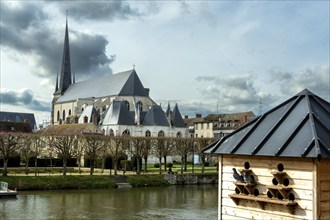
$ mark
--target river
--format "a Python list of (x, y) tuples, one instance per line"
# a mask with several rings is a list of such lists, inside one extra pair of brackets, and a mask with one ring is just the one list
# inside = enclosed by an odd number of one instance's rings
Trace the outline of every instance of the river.
[(30, 191), (20, 192), (16, 199), (0, 199), (0, 219), (131, 219), (135, 220), (156, 219), (188, 219), (192, 220), (197, 219), (217, 219), (217, 185), (191, 185), (189, 186), (151, 187), (141, 188), (124, 189), (80, 190), (46, 191)]

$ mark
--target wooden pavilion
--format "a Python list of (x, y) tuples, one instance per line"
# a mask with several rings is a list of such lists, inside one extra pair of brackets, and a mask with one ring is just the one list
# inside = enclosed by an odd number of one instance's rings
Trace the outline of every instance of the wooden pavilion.
[[(330, 103), (305, 89), (296, 95), (230, 134), (204, 148), (203, 153), (215, 154), (219, 155), (219, 178), (218, 219), (330, 219)], [(236, 181), (233, 176), (233, 168), (237, 169), (239, 174), (246, 178), (242, 181)]]

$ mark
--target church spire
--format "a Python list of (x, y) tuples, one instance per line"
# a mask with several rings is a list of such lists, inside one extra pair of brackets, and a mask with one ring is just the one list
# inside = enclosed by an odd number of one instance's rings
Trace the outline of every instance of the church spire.
[(56, 81), (55, 92), (59, 91), (58, 90), (58, 78), (59, 74), (57, 73)]
[(64, 93), (69, 86), (72, 82), (71, 70), (70, 53), (69, 43), (68, 28), (68, 20), (66, 17), (66, 26), (65, 31), (64, 46), (63, 50), (62, 63), (60, 77), (60, 82), (58, 90), (60, 93)]

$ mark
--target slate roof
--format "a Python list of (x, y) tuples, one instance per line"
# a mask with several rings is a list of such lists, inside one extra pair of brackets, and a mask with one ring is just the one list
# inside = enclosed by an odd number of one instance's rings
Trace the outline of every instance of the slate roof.
[(86, 106), (86, 107), (80, 116), (78, 120), (78, 123), (84, 123), (84, 117), (87, 116), (89, 120), (88, 119), (88, 123), (92, 122), (93, 120), (93, 114), (96, 114), (96, 109), (92, 106), (94, 105), (88, 105), (90, 106)]
[(207, 121), (220, 121), (218, 120), (225, 121), (229, 121), (240, 120), (244, 117), (250, 118), (254, 118), (256, 117), (254, 113), (251, 111), (247, 112), (234, 113), (228, 114), (210, 114), (203, 118)]
[(66, 91), (57, 101), (57, 103), (69, 102), (75, 100), (79, 98), (84, 99), (90, 99), (94, 97), (97, 98), (120, 95), (124, 96), (142, 96), (146, 97), (148, 96), (135, 70), (126, 71), (111, 75), (78, 82), (70, 85)]
[(65, 37), (64, 40), (64, 45), (63, 52), (61, 69), (60, 78), (60, 84), (58, 89), (58, 76), (57, 78), (55, 92), (55, 94), (60, 94), (66, 91), (66, 90), (70, 85), (72, 81), (71, 80), (71, 71), (70, 52), (69, 42), (68, 27), (68, 23), (66, 19)]
[(24, 122), (24, 120), (27, 120), (32, 130), (35, 130), (37, 127), (34, 115), (33, 113), (27, 113), (9, 112), (5, 112), (1, 111), (0, 114), (0, 121), (4, 121), (19, 122)]
[(105, 125), (114, 125), (112, 124), (119, 125), (135, 125), (135, 123), (134, 119), (131, 114), (127, 109), (124, 101), (113, 101), (106, 113), (106, 114), (103, 119), (102, 124)]
[(185, 123), (180, 112), (178, 108), (178, 105), (176, 104), (171, 115), (171, 120), (172, 126), (177, 127), (186, 127), (185, 124)]
[(305, 89), (296, 95), (267, 112), (263, 115), (258, 117), (249, 123), (241, 127), (232, 133), (202, 149), (204, 153), (243, 155), (270, 156), (287, 157), (330, 158), (330, 103)]
[(157, 105), (153, 105), (149, 110), (143, 120), (142, 123), (143, 126), (154, 126), (152, 125), (159, 126), (169, 126), (169, 123), (166, 117), (165, 113), (161, 107), (162, 106)]
[(81, 135), (84, 133), (102, 133), (100, 129), (94, 124), (90, 123), (85, 123), (83, 124), (68, 124), (56, 125), (52, 125), (38, 131), (37, 133), (43, 135)]
[(30, 133), (32, 132), (32, 128), (30, 127), (29, 123), (25, 122), (21, 122), (5, 121), (0, 121), (0, 132), (15, 132), (15, 133), (19, 132), (26, 133)]

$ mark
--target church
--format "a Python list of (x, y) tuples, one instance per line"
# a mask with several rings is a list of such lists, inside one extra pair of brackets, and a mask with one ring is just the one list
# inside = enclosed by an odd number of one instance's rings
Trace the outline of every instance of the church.
[[(139, 78), (134, 68), (130, 70), (125, 71), (114, 74), (78, 82), (75, 82), (75, 75), (71, 73), (70, 50), (68, 28), (68, 22), (66, 21), (64, 44), (61, 69), (60, 74), (57, 75), (55, 90), (53, 94), (51, 117), (51, 125), (93, 123), (106, 135), (126, 135), (142, 137), (144, 136), (159, 137), (188, 137), (188, 129), (185, 124), (177, 104), (172, 110), (169, 103), (166, 112), (149, 97), (149, 89), (144, 87)], [(85, 131), (89, 133), (94, 131)]]

